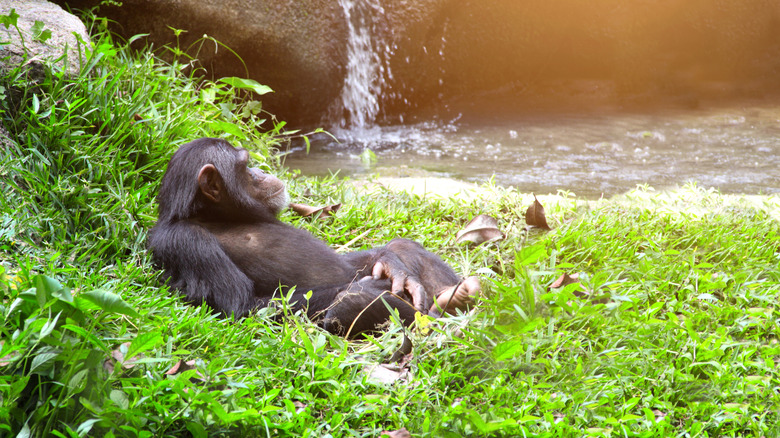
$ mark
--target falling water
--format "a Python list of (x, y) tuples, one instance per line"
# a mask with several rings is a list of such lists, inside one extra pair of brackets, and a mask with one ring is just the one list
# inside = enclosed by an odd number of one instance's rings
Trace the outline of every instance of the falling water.
[(389, 28), (384, 17), (385, 11), (378, 0), (339, 0), (347, 21), (348, 38), (346, 76), (340, 97), (330, 112), (341, 128), (361, 128), (369, 126), (374, 122), (379, 112), (381, 95), (391, 74), (387, 61), (393, 51), (388, 42)]

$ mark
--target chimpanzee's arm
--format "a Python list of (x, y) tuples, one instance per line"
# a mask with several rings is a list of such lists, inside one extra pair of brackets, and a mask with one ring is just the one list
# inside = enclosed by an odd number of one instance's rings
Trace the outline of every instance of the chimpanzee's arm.
[(200, 226), (184, 221), (180, 221), (169, 224), (159, 224), (150, 232), (149, 245), (155, 261), (164, 268), (164, 275), (171, 280), (170, 285), (184, 294), (190, 303), (199, 304), (205, 301), (209, 306), (226, 315), (233, 313), (237, 317), (242, 317), (257, 306), (257, 301), (254, 295), (252, 282), (230, 259), (224, 252), (215, 236)]

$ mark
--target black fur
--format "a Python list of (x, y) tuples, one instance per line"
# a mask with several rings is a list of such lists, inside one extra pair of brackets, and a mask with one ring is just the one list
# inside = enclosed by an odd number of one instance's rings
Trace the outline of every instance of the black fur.
[[(383, 301), (398, 312), (405, 323), (412, 323), (415, 311), (408, 301), (390, 294), (390, 280), (369, 277), (375, 262), (381, 261), (419, 281), (430, 294), (458, 283), (458, 276), (441, 259), (413, 241), (397, 239), (380, 248), (340, 255), (309, 233), (280, 222), (271, 204), (280, 200), (269, 196), (265, 199), (252, 198), (248, 189), (252, 177), (241, 164), (242, 152), (222, 139), (204, 138), (183, 145), (172, 157), (160, 187), (158, 224), (150, 231), (148, 243), (154, 259), (164, 270), (164, 277), (193, 304), (205, 303), (217, 311), (242, 317), (254, 309), (268, 305), (271, 299), (295, 286), (292, 303), (296, 309), (306, 308), (310, 317), (321, 321), (325, 328), (335, 333), (354, 335), (374, 328), (388, 319), (389, 313)], [(208, 163), (215, 166), (224, 182), (228, 200), (218, 205), (203, 195), (198, 182), (199, 171)], [(267, 180), (256, 180), (271, 194), (281, 182), (267, 175)], [(310, 290), (311, 300), (304, 298)]]

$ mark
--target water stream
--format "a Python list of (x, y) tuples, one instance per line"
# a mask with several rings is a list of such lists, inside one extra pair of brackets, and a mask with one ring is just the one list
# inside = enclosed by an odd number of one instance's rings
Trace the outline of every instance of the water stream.
[(332, 105), (328, 115), (331, 121), (336, 122), (334, 128), (360, 128), (373, 123), (380, 109), (380, 102), (387, 78), (391, 76), (388, 59), (392, 54), (392, 49), (387, 41), (390, 35), (389, 27), (384, 19), (384, 10), (379, 0), (339, 0), (339, 4), (343, 9), (347, 24), (347, 56), (346, 75), (339, 98)]
[[(314, 138), (311, 152), (307, 155), (301, 146), (292, 147), (293, 153), (286, 157), (285, 165), (311, 175), (326, 175), (337, 172), (344, 176), (382, 175), (403, 177), (424, 175), (456, 178), (480, 183), (493, 178), (496, 183), (538, 193), (554, 193), (561, 188), (586, 197), (608, 196), (632, 189), (638, 184), (648, 184), (657, 189), (671, 188), (693, 181), (706, 188), (713, 187), (725, 193), (780, 193), (780, 105), (761, 104), (696, 110), (635, 113), (514, 114), (497, 108), (490, 113), (481, 112), (463, 115), (455, 122), (422, 122), (410, 125), (364, 127), (355, 131), (340, 131), (340, 144), (327, 137)], [(358, 156), (367, 147), (378, 156), (375, 165), (368, 165)]]
[[(490, 180), (528, 192), (549, 193), (564, 190), (586, 197), (608, 196), (632, 189), (639, 184), (647, 184), (657, 189), (671, 188), (693, 181), (706, 188), (713, 187), (725, 193), (780, 193), (780, 104), (777, 100), (708, 104), (703, 102), (695, 109), (682, 110), (657, 108), (645, 111), (631, 111), (614, 108), (600, 111), (587, 107), (578, 110), (530, 111), (527, 103), (518, 109), (518, 98), (509, 96), (470, 96), (460, 102), (448, 102), (430, 111), (428, 116), (410, 114), (404, 119), (417, 122), (391, 125), (375, 123), (391, 74), (388, 61), (393, 54), (392, 35), (379, 0), (339, 0), (347, 20), (348, 31), (346, 77), (339, 99), (333, 104), (326, 127), (339, 140), (323, 135), (312, 138), (311, 151), (307, 153), (303, 144), (292, 144), (284, 165), (311, 175), (339, 174), (345, 176), (375, 175), (388, 176), (443, 176), (481, 183)], [(377, 156), (377, 162), (369, 165), (359, 155), (368, 148)]]

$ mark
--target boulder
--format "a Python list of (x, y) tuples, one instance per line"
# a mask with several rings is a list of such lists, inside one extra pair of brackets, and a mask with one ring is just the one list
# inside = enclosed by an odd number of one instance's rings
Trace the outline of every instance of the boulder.
[[(192, 0), (124, 0), (122, 7), (102, 6), (98, 13), (114, 20), (116, 30), (126, 36), (149, 32), (148, 43), (176, 43), (173, 28), (188, 30), (178, 38), (179, 47), (198, 57), (210, 76), (248, 76), (276, 90), (262, 98), (266, 109), (295, 126), (343, 121), (345, 105), (338, 107), (348, 68), (349, 28), (342, 3), (359, 4), (378, 12), (370, 21), (371, 32), (382, 39), (372, 45), (381, 52), (382, 67), (353, 75), (359, 79), (351, 96), (370, 104), (371, 116), (389, 122), (456, 116), (464, 107), (499, 106), (526, 111), (588, 109), (594, 106), (621, 108), (671, 103), (691, 107), (708, 104), (714, 100), (758, 97), (780, 92), (780, 2), (763, 0), (665, 0), (630, 2), (623, 0), (490, 0), (284, 0), (226, 0), (219, 2)], [(56, 0), (77, 7), (98, 5), (101, 0)], [(207, 33), (231, 49), (197, 42)]]
[[(152, 44), (156, 49), (165, 44), (176, 46), (199, 59), (206, 75), (211, 78), (230, 76), (250, 77), (272, 88), (274, 92), (263, 96), (263, 106), (282, 120), (293, 120), (297, 123), (316, 123), (339, 92), (344, 75), (346, 22), (338, 2), (330, 0), (225, 0), (216, 2), (196, 0), (124, 0), (121, 6), (101, 5), (97, 15), (110, 18), (113, 31), (127, 38), (139, 34), (150, 34), (146, 38), (139, 40), (139, 44)], [(102, 2), (96, 0), (62, 0), (59, 2), (75, 9), (90, 8)], [(222, 45), (203, 39), (205, 35), (215, 39)], [(184, 30), (177, 38), (173, 29)]]
[[(90, 39), (84, 24), (75, 16), (67, 12), (57, 5), (45, 0), (0, 0), (0, 15), (10, 16), (13, 9), (17, 16), (16, 27), (0, 25), (0, 41), (9, 43), (0, 45), (0, 69), (6, 71), (26, 63), (31, 80), (38, 80), (42, 78), (44, 64), (50, 63), (56, 68), (63, 70), (71, 77), (77, 76), (84, 57), (84, 50), (89, 43)], [(36, 26), (36, 22), (42, 23)]]

